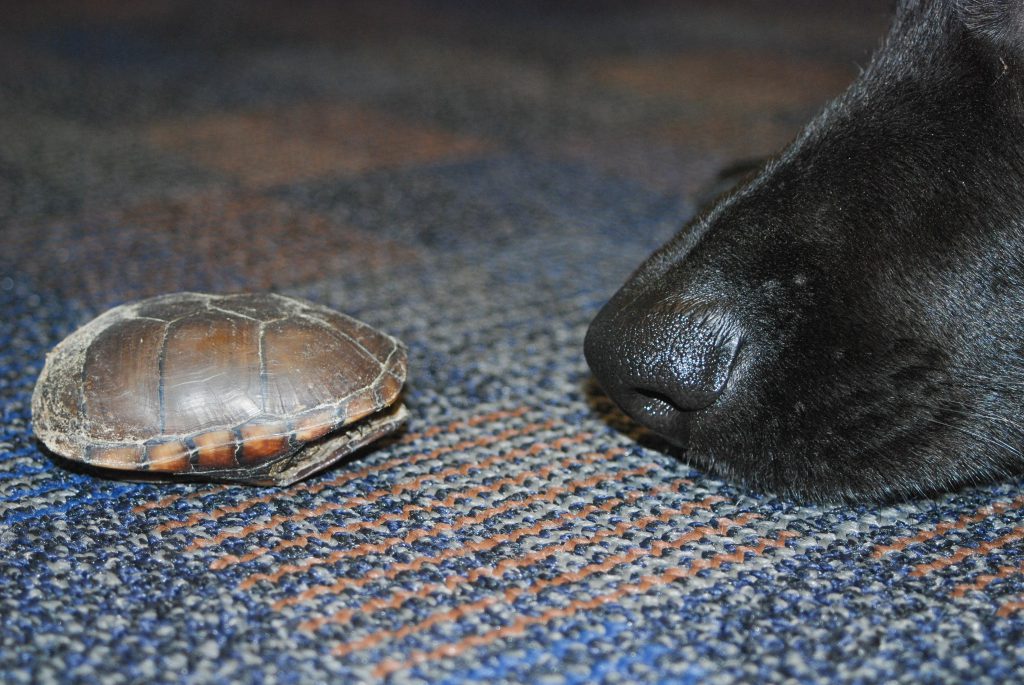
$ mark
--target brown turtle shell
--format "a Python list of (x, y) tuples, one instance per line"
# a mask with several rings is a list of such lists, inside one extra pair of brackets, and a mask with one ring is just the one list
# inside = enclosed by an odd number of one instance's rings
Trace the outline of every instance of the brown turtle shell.
[(350, 317), (310, 302), (274, 294), (213, 295), (187, 292), (159, 296), (112, 309), (75, 331), (50, 352), (32, 396), (34, 432), (51, 451), (69, 459), (134, 475), (167, 474), (281, 486), (299, 480), (398, 427), (408, 414), (397, 400), (406, 375), (406, 348), (396, 339)]

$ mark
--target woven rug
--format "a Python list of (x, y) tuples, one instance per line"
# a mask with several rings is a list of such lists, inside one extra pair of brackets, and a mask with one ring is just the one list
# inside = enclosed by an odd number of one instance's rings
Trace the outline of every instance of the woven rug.
[[(695, 211), (695, 199), (729, 163), (776, 151), (826, 99), (842, 90), (885, 30), (887, 2), (388, 2), (17, 3), (0, 23), (0, 307), (0, 682), (318, 682), (473, 683), (1007, 682), (1024, 678), (1024, 501), (1017, 481), (894, 506), (810, 506), (736, 488), (700, 473), (618, 412), (592, 383), (580, 350), (587, 323), (633, 268)], [(111, 481), (56, 464), (33, 439), (29, 398), (47, 350), (82, 323), (116, 303), (185, 289), (220, 292), (267, 290), (302, 296), (352, 314), (403, 339), (410, 349), (409, 427), (306, 482), (285, 489)]]

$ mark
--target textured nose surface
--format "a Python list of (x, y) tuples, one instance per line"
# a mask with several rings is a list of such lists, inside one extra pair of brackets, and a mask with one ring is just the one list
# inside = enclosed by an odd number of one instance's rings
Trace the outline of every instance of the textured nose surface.
[(630, 416), (668, 438), (685, 439), (687, 414), (712, 405), (725, 388), (739, 344), (738, 330), (720, 305), (673, 300), (662, 300), (651, 303), (634, 302), (624, 307), (616, 305), (614, 300), (599, 313), (591, 325), (585, 339), (585, 356), (598, 381), (611, 398)]

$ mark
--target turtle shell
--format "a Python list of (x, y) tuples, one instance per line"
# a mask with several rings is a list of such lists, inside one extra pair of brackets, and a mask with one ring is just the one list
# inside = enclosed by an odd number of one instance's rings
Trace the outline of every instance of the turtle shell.
[(406, 348), (396, 339), (350, 317), (310, 302), (274, 294), (213, 295), (197, 293), (174, 293), (116, 307), (75, 331), (49, 354), (31, 399), (35, 434), (52, 451), (71, 460), (131, 473), (187, 475), (206, 479), (282, 485), (304, 477), (399, 426), (407, 413), (397, 400), (406, 375)]

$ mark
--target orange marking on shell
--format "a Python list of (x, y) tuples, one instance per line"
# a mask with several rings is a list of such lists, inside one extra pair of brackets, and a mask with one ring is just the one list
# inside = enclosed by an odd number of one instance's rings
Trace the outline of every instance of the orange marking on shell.
[(375, 411), (377, 404), (371, 392), (363, 392), (349, 400), (345, 408), (344, 413), (345, 423), (352, 423), (367, 416)]
[(214, 431), (196, 436), (193, 441), (198, 449), (198, 466), (203, 469), (215, 469), (232, 467), (236, 465), (235, 453), (236, 445), (234, 434), (229, 431)]
[[(221, 517), (225, 513), (236, 513), (248, 507), (302, 491), (314, 494), (328, 487), (338, 486), (376, 471), (384, 471), (398, 464), (412, 464), (432, 457), (431, 453), (423, 453), (409, 457), (404, 456), (386, 461), (382, 464), (340, 474), (333, 478), (311, 485), (294, 486), (278, 493), (269, 494), (248, 500), (239, 507), (218, 508), (210, 512), (203, 512), (204, 516), (214, 520)], [(498, 419), (519, 417), (529, 412), (531, 408), (526, 405), (510, 410), (497, 410), (463, 420), (454, 421), (442, 426), (433, 426), (421, 432), (412, 432), (404, 434), (398, 441), (402, 444), (408, 444), (425, 437), (432, 437), (441, 433), (453, 433), (464, 427), (472, 427)], [(172, 494), (158, 500), (142, 504), (132, 509), (132, 513), (138, 514), (153, 509), (165, 508), (179, 501), (196, 499), (224, 490), (226, 486), (217, 486), (192, 492)], [(171, 520), (170, 524), (180, 523)], [(170, 526), (167, 530), (178, 526)]]
[(136, 469), (143, 460), (143, 448), (139, 446), (119, 446), (117, 447), (100, 447), (89, 449), (87, 459), (88, 463), (101, 467), (117, 469)]
[(153, 471), (174, 473), (188, 471), (190, 467), (190, 452), (187, 446), (181, 441), (173, 441), (147, 447), (147, 454), (149, 461), (149, 469)]
[(396, 378), (390, 375), (386, 375), (381, 380), (379, 384), (378, 391), (379, 395), (385, 403), (390, 403), (393, 399), (397, 397), (401, 389), (402, 385)]
[(279, 455), (287, 450), (289, 444), (287, 427), (282, 422), (268, 422), (248, 424), (239, 429), (242, 439), (242, 446), (239, 457), (240, 462), (246, 464), (259, 463)]
[(334, 429), (338, 422), (334, 410), (324, 410), (308, 415), (294, 422), (295, 428), (294, 434), (296, 440), (300, 442), (310, 442), (326, 435)]

